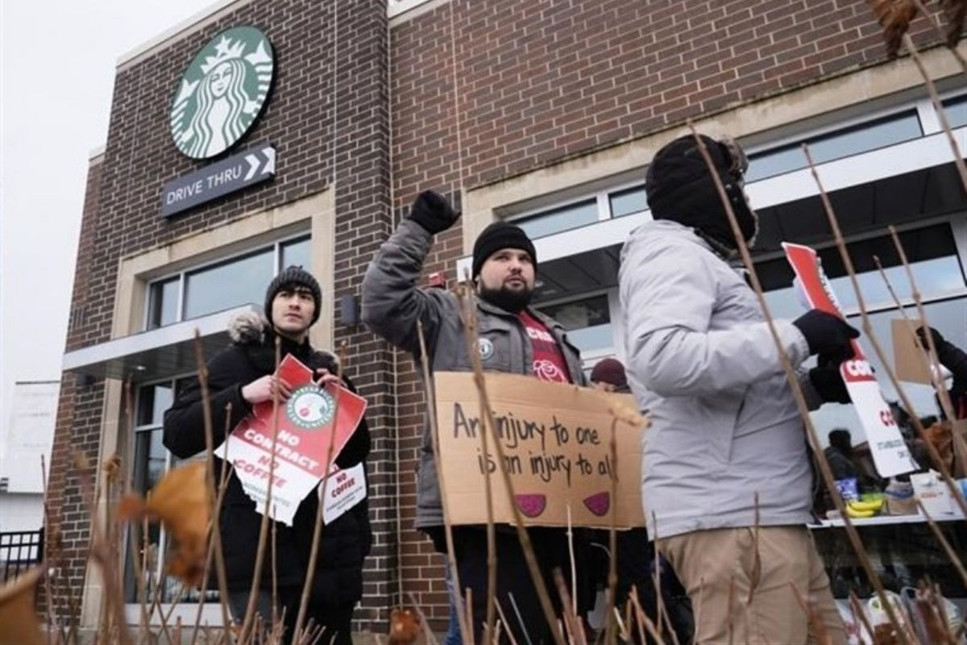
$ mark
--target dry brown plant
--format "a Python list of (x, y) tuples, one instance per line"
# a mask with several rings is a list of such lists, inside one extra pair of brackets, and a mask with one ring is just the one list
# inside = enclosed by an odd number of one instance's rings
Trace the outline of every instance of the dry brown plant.
[(46, 642), (38, 621), (34, 605), (39, 583), (42, 577), (45, 565), (42, 563), (0, 587), (0, 645), (45, 645)]

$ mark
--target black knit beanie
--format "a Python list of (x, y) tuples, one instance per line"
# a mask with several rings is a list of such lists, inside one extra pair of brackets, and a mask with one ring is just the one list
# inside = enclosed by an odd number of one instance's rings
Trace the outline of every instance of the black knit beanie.
[(512, 248), (522, 250), (529, 254), (536, 270), (537, 259), (535, 246), (527, 235), (519, 226), (501, 221), (497, 221), (487, 226), (476, 239), (473, 251), (472, 278), (476, 278), (486, 260), (497, 251), (506, 248)]
[[(725, 210), (694, 137), (687, 135), (672, 141), (658, 151), (647, 171), (646, 182), (647, 200), (654, 219), (668, 219), (695, 229), (731, 249), (736, 249), (738, 245), (733, 235)], [(758, 222), (745, 197), (742, 187), (742, 178), (747, 166), (747, 160), (740, 147), (731, 140), (716, 141), (704, 135), (699, 135), (704, 143), (723, 185), (745, 240), (751, 243), (757, 233)]]
[(264, 308), (266, 317), (272, 325), (272, 304), (277, 294), (284, 289), (300, 286), (310, 290), (314, 300), (315, 308), (310, 325), (315, 324), (321, 314), (321, 302), (322, 298), (321, 289), (317, 280), (300, 266), (292, 265), (283, 270), (267, 286)]

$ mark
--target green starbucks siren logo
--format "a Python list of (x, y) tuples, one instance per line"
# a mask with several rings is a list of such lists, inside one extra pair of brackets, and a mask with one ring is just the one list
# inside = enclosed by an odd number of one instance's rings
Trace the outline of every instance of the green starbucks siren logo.
[(252, 126), (263, 108), (273, 78), (274, 60), (272, 47), (266, 36), (255, 27), (245, 26), (228, 29), (215, 36), (197, 55), (182, 76), (170, 113), (171, 134), (178, 149), (190, 158), (203, 159), (218, 155), (233, 146)]

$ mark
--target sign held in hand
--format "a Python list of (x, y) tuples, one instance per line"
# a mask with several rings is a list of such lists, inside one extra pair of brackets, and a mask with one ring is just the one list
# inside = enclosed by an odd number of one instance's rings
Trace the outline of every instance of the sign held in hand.
[[(509, 502), (493, 439), (497, 435), (503, 450), (503, 467), (510, 473), (515, 503), (529, 526), (567, 526), (569, 509), (572, 526), (610, 528), (612, 511), (618, 528), (645, 526), (640, 494), (641, 438), (644, 424), (630, 395), (613, 394), (569, 385), (541, 381), (530, 376), (488, 373), (484, 376), (497, 432), (486, 429), (472, 373), (440, 372), (434, 375), (440, 451), (436, 465), (441, 471), (450, 523), (458, 525), (487, 523), (484, 477), (490, 471), (494, 521), (514, 525), (514, 514)], [(611, 442), (612, 427), (616, 415), (622, 419), (615, 426), (617, 460), (612, 457)], [(488, 434), (488, 455), (483, 454), (480, 432)], [(636, 426), (627, 423), (630, 416), (641, 420)], [(612, 500), (612, 478), (617, 478), (615, 496)]]
[(216, 449), (217, 455), (233, 464), (235, 472), (248, 496), (254, 500), (258, 511), (263, 512), (271, 480), (270, 518), (291, 525), (300, 503), (331, 470), (327, 458), (332, 444), (332, 462), (340, 454), (362, 418), (366, 407), (366, 400), (333, 383), (322, 389), (313, 382), (313, 371), (289, 354), (280, 363), (277, 374), (293, 387), (289, 400), (279, 402), (277, 420), (273, 419), (275, 406), (272, 400), (256, 404), (252, 414), (241, 420), (223, 444)]
[[(854, 357), (840, 364), (840, 372), (856, 411), (865, 430), (876, 470), (884, 478), (913, 471), (917, 468), (901, 435), (888, 404), (883, 396), (872, 369), (857, 340), (851, 340)], [(819, 262), (816, 252), (810, 247), (788, 243), (782, 243), (785, 253), (801, 284), (810, 307), (832, 314), (843, 317), (831, 288)]]

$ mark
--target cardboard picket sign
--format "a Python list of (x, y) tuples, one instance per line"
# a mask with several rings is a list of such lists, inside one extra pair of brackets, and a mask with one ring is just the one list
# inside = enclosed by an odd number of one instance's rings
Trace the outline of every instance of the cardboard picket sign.
[[(532, 376), (489, 373), (484, 378), (515, 496), (515, 502), (529, 526), (568, 526), (568, 508), (572, 526), (610, 528), (613, 509), (617, 528), (643, 527), (645, 522), (640, 493), (641, 475), (641, 442), (644, 423), (634, 426), (621, 422), (616, 425), (617, 461), (611, 460), (612, 411), (637, 410), (632, 397), (536, 379)], [(435, 376), (436, 406), (440, 448), (436, 468), (441, 469), (450, 523), (458, 525), (487, 523), (484, 471), (489, 468), (495, 522), (515, 524), (493, 441), (494, 432), (488, 434), (489, 459), (484, 458), (480, 435), (482, 428), (480, 403), (472, 373), (439, 372)], [(617, 476), (616, 499), (611, 500), (611, 476)]]
[(245, 417), (215, 451), (218, 456), (232, 463), (246, 494), (255, 501), (258, 513), (264, 510), (271, 475), (272, 483), (270, 517), (291, 526), (299, 504), (331, 470), (327, 459), (332, 441), (332, 462), (340, 454), (362, 418), (366, 407), (366, 400), (341, 387), (331, 384), (323, 389), (314, 384), (312, 370), (291, 355), (286, 355), (276, 373), (292, 387), (292, 395), (278, 406), (278, 420), (273, 420), (275, 405), (271, 401), (255, 404), (252, 414)]
[[(857, 340), (851, 340), (854, 357), (840, 364), (840, 372), (855, 409), (865, 430), (876, 470), (883, 478), (918, 470), (901, 435), (888, 404), (883, 396), (870, 365)], [(822, 269), (816, 252), (810, 247), (788, 243), (782, 243), (788, 260), (801, 284), (808, 303), (812, 308), (843, 317), (830, 285)]]
[[(915, 335), (908, 326), (906, 320), (902, 319), (891, 319), (891, 331), (894, 354), (894, 368), (898, 380), (929, 385), (932, 384), (930, 374), (924, 362), (929, 360), (921, 348)], [(914, 330), (921, 325), (920, 320), (914, 320), (912, 323)]]

